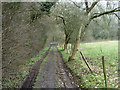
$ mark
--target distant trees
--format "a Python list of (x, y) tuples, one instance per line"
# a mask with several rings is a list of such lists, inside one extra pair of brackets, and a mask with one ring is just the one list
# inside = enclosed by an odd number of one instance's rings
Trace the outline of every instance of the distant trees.
[(118, 30), (118, 24), (117, 17), (109, 15), (104, 15), (106, 16), (102, 17), (96, 19), (91, 22), (89, 26), (88, 25), (89, 30), (86, 31), (86, 35), (82, 38), (82, 41), (91, 42), (91, 41), (100, 40), (117, 40), (118, 36), (117, 34)]

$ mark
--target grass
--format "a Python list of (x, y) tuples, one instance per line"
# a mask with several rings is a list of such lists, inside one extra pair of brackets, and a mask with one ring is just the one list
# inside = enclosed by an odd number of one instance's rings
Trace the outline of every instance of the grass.
[(35, 65), (35, 62), (41, 59), (41, 58), (45, 53), (48, 49), (48, 48), (49, 47), (45, 48), (38, 53), (37, 55), (30, 59), (26, 61), (26, 65), (30, 68), (29, 69), (33, 66), (34, 63)]
[(60, 50), (62, 50), (64, 49), (58, 46), (56, 47)]
[[(104, 82), (104, 78), (102, 66), (102, 56), (105, 56), (105, 64), (107, 76), (108, 86), (110, 88), (117, 88), (118, 86), (118, 41), (105, 41), (107, 42), (102, 42), (86, 43), (81, 43), (79, 46), (79, 48), (75, 60), (68, 62), (67, 61), (68, 58), (70, 54), (65, 52), (62, 52), (63, 58), (67, 65), (72, 71), (74, 73), (75, 77), (76, 75), (80, 77), (82, 79), (77, 79), (77, 81), (81, 83), (80, 86), (82, 86), (84, 88), (103, 88), (105, 87)], [(89, 70), (86, 65), (82, 59), (80, 59), (80, 56), (79, 51), (81, 51), (84, 55), (86, 57), (87, 61), (92, 69), (94, 73), (95, 74), (91, 74), (89, 71)]]
[(39, 54), (29, 59), (27, 59), (24, 65), (21, 65), (17, 68), (22, 69), (20, 70), (22, 71), (17, 73), (15, 78), (13, 79), (15, 80), (10, 80), (7, 82), (3, 82), (3, 88), (15, 88), (19, 86), (22, 82), (22, 81), (29, 72), (29, 71), (33, 65), (34, 65), (36, 61), (40, 60), (41, 58), (48, 49), (48, 48), (49, 47), (45, 48), (38, 53)]

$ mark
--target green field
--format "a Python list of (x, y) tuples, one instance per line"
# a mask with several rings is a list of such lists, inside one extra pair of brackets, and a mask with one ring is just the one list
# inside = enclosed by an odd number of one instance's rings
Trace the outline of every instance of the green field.
[[(102, 59), (101, 59), (103, 55), (105, 58), (105, 64), (107, 76), (107, 80), (108, 88), (117, 88), (118, 86), (118, 41), (104, 41), (102, 42), (85, 43), (81, 43), (79, 46), (79, 47), (75, 60), (71, 61), (66, 63), (67, 65), (72, 71), (74, 75), (75, 76), (79, 76), (80, 78), (79, 80), (78, 78), (76, 79), (79, 83), (80, 81), (80, 85), (85, 88), (91, 87), (92, 88), (101, 88), (105, 87), (104, 80), (104, 76), (102, 66)], [(91, 74), (85, 63), (81, 58), (79, 51), (81, 51), (83, 53), (86, 58), (88, 63), (92, 69), (92, 70), (94, 73), (95, 74)], [(66, 62), (70, 53), (64, 52), (62, 52), (64, 61)]]

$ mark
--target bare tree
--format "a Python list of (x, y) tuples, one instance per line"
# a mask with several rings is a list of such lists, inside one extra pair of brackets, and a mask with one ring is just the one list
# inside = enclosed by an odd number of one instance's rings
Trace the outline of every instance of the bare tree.
[(66, 27), (65, 19), (61, 16), (57, 16), (62, 19), (64, 27), (65, 38), (64, 49), (65, 51), (67, 48), (67, 46), (69, 42), (71, 34), (72, 34), (73, 30), (69, 31), (71, 30), (68, 31)]
[(79, 18), (80, 13), (81, 14), (78, 8), (74, 7), (74, 5), (70, 3), (69, 4), (67, 3), (68, 4), (64, 3), (60, 3), (57, 7), (56, 5), (56, 9), (53, 11), (55, 11), (54, 14), (55, 16), (61, 20), (62, 20), (62, 24), (65, 37), (64, 46), (64, 50), (67, 49), (67, 46), (71, 39), (75, 38), (71, 36), (74, 34), (73, 33), (78, 31), (79, 27), (78, 25), (80, 24), (80, 19), (82, 18)]
[[(77, 36), (75, 37), (77, 37), (76, 40), (73, 51), (72, 50), (72, 54), (69, 58), (69, 60), (75, 59), (74, 58), (76, 54), (80, 39), (84, 37), (85, 33), (85, 31), (86, 31), (88, 26), (93, 19), (100, 17), (104, 15), (114, 14), (116, 12), (120, 11), (120, 7), (115, 8), (111, 10), (99, 13), (95, 13), (91, 15), (92, 14), (90, 14), (93, 9), (94, 7), (95, 9), (95, 7), (98, 3), (100, 0), (97, 0), (90, 5), (87, 3), (89, 3), (88, 0), (84, 0), (86, 1), (84, 3), (86, 7), (85, 8), (85, 13), (84, 14), (85, 18), (84, 19), (86, 20), (82, 20), (85, 22), (82, 22), (82, 24), (80, 26), (79, 32)], [(81, 7), (79, 6), (74, 2), (72, 1), (75, 6), (79, 8)]]

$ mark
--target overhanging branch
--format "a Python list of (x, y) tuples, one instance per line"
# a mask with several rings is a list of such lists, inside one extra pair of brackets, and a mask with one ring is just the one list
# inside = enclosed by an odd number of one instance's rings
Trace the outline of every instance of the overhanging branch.
[(64, 29), (66, 36), (67, 34), (66, 25), (65, 20), (62, 16), (56, 16), (62, 19), (64, 25)]
[(86, 10), (87, 14), (89, 9), (88, 5), (88, 1), (86, 0), (85, 0)]
[(76, 7), (81, 8), (81, 7), (77, 5), (74, 1), (70, 0), (68, 1), (71, 1)]
[(96, 0), (96, 1), (92, 3), (91, 7), (88, 9), (88, 13), (91, 12), (91, 11), (100, 0)]
[(62, 19), (64, 26), (65, 24), (65, 19), (61, 16), (56, 16)]
[[(97, 0), (94, 2), (92, 4), (89, 9), (88, 2), (89, 1), (85, 0), (86, 9), (86, 12), (88, 15), (91, 11), (100, 0)], [(75, 1), (70, 0), (69, 1), (73, 2), (73, 3), (76, 7), (81, 8), (81, 7), (74, 2)], [(85, 9), (85, 8), (83, 9), (84, 11)]]
[(120, 17), (115, 13), (111, 13), (114, 14), (120, 21)]
[(90, 18), (90, 20), (91, 20), (98, 17), (108, 14), (109, 14), (120, 11), (120, 7), (116, 8), (110, 11), (108, 11), (101, 13), (97, 13)]

